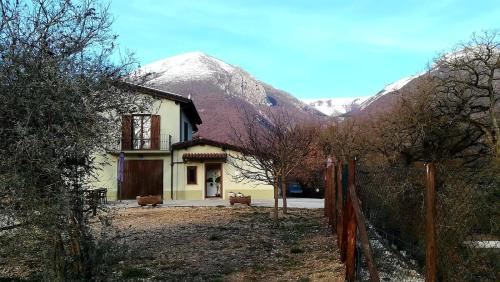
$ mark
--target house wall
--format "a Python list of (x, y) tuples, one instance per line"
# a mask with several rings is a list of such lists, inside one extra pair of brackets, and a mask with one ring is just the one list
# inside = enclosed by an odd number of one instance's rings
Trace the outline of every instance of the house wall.
[(153, 106), (153, 114), (160, 115), (160, 135), (165, 138), (169, 138), (166, 136), (171, 135), (172, 137), (172, 143), (180, 142), (181, 140), (180, 123), (181, 125), (181, 110), (179, 105), (175, 102), (170, 100), (163, 99), (161, 100), (156, 100)]
[[(205, 199), (205, 164), (210, 162), (193, 162), (183, 163), (182, 156), (186, 152), (195, 153), (215, 153), (226, 152), (229, 156), (239, 153), (231, 150), (223, 151), (221, 148), (207, 145), (199, 145), (188, 148), (174, 151), (174, 162), (176, 162), (174, 169), (174, 199)], [(253, 199), (271, 199), (274, 197), (272, 185), (266, 185), (258, 183), (246, 183), (238, 182), (233, 178), (237, 173), (237, 169), (227, 162), (223, 164), (222, 172), (223, 190), (223, 199), (228, 199), (228, 192), (240, 192), (246, 195), (251, 195)], [(188, 166), (197, 166), (197, 184), (187, 184), (187, 177), (186, 175)]]
[[(160, 134), (163, 142), (168, 142), (168, 135), (172, 135), (172, 143), (179, 142), (181, 137), (180, 134), (180, 126), (181, 112), (180, 105), (174, 101), (166, 99), (155, 99), (151, 108), (151, 112), (142, 114), (153, 114), (160, 115)], [(97, 178), (89, 183), (96, 188), (108, 188), (107, 196), (109, 200), (113, 201), (118, 199), (117, 178), (117, 165), (118, 155), (116, 154), (98, 154), (94, 155), (97, 163), (101, 163), (95, 171)], [(130, 160), (163, 160), (163, 195), (164, 199), (170, 198), (170, 160), (171, 156), (169, 151), (160, 151), (152, 152), (146, 150), (139, 152), (125, 152), (125, 159)]]
[[(205, 164), (211, 162), (192, 162), (184, 163), (182, 159), (182, 155), (187, 152), (196, 153), (212, 153), (225, 152), (220, 148), (206, 145), (204, 146), (196, 146), (185, 149), (174, 151), (174, 166), (173, 175), (174, 179), (173, 186), (173, 198), (179, 200), (200, 200), (205, 199)], [(273, 199), (273, 186), (256, 183), (237, 182), (233, 177), (239, 172), (229, 163), (227, 162), (222, 165), (223, 199), (228, 199), (228, 192), (240, 192), (246, 195), (250, 195), (254, 199)], [(108, 189), (108, 199), (112, 201), (118, 199), (117, 174), (117, 156), (108, 154), (97, 156), (96, 160), (99, 162), (106, 162), (109, 164), (101, 166), (101, 170), (97, 171), (97, 180), (92, 183), (94, 187), (103, 187)], [(171, 199), (171, 155), (162, 153), (164, 154), (126, 154), (125, 160), (163, 160), (163, 199), (167, 201)], [(187, 184), (187, 166), (197, 166), (197, 184)], [(229, 156), (239, 153), (228, 149), (226, 152)]]
[(96, 179), (91, 181), (91, 185), (96, 188), (107, 188), (107, 196), (109, 200), (117, 200), (117, 157), (110, 154), (100, 154), (95, 156), (95, 162), (100, 164), (95, 171), (96, 175)]
[[(118, 156), (109, 154), (97, 156), (96, 160), (100, 162), (107, 162), (108, 164), (100, 165), (101, 169), (97, 171), (97, 179), (90, 184), (96, 188), (104, 188), (108, 189), (107, 194), (108, 200), (113, 201), (118, 199), (117, 164)], [(165, 200), (170, 199), (170, 160), (171, 156), (163, 154), (145, 154), (141, 155), (139, 154), (133, 155), (125, 155), (125, 160), (163, 160), (163, 197)]]

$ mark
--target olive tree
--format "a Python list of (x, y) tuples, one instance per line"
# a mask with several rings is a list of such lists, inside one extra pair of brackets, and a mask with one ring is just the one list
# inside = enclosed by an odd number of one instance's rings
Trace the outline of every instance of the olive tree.
[[(111, 33), (111, 20), (107, 7), (94, 0), (36, 0), (28, 1), (0, 0), (0, 11), (0, 210), (1, 226), (0, 237), (8, 237), (8, 244), (0, 243), (0, 256), (28, 254), (29, 259), (37, 262), (36, 267), (29, 267), (30, 271), (40, 270), (43, 279), (57, 281), (79, 279), (97, 279), (100, 264), (93, 255), (97, 246), (90, 228), (89, 215), (86, 211), (83, 190), (91, 180), (97, 164), (93, 155), (104, 150), (116, 136), (120, 113), (135, 111), (148, 106), (147, 101), (140, 101), (137, 96), (114, 86), (127, 75), (135, 64), (129, 55), (119, 58), (114, 55), (117, 36)], [(25, 246), (22, 248), (9, 249), (8, 247)]]

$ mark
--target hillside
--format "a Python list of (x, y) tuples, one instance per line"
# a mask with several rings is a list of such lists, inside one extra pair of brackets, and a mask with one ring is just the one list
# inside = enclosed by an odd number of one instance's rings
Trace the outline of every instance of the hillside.
[(202, 137), (229, 142), (232, 134), (232, 128), (241, 128), (241, 118), (245, 112), (261, 114), (264, 119), (266, 111), (271, 111), (282, 108), (286, 109), (293, 118), (300, 120), (317, 120), (326, 119), (325, 115), (297, 99), (288, 93), (258, 80), (241, 68), (227, 63), (203, 53), (197, 52), (192, 52), (168, 58), (146, 65), (139, 69), (138, 73), (146, 76), (146, 82), (148, 86), (175, 93), (193, 99), (203, 121), (198, 133)]

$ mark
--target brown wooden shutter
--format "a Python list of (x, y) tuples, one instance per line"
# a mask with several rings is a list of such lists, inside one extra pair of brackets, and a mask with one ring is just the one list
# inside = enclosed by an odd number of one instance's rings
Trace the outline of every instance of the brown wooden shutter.
[(151, 149), (155, 150), (159, 150), (160, 148), (160, 116), (158, 115), (152, 115), (151, 122)]
[(132, 116), (130, 115), (123, 115), (122, 118), (122, 138), (121, 142), (122, 146), (122, 150), (131, 150), (132, 136)]

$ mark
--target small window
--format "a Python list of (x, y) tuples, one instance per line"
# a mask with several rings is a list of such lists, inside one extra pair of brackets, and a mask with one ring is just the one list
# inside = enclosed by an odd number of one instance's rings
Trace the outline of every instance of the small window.
[(182, 141), (188, 141), (189, 139), (189, 124), (186, 122), (184, 122), (184, 140)]
[(195, 166), (188, 166), (187, 169), (187, 184), (197, 184), (197, 167)]

